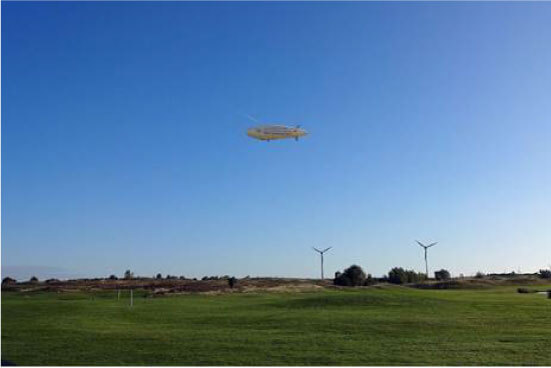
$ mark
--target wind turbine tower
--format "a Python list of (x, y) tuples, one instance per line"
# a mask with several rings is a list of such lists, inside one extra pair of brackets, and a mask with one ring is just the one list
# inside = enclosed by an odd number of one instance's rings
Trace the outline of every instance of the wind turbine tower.
[(427, 253), (427, 249), (437, 244), (439, 242), (435, 242), (428, 245), (424, 245), (424, 244), (416, 240), (417, 243), (423, 248), (424, 248), (424, 255), (426, 267), (426, 275), (428, 279), (429, 277), (428, 268)]
[(324, 273), (323, 269), (324, 261), (324, 253), (331, 249), (333, 247), (329, 247), (323, 250), (320, 250), (314, 247), (313, 248), (314, 250), (320, 254), (321, 258), (321, 278), (323, 281), (324, 277)]

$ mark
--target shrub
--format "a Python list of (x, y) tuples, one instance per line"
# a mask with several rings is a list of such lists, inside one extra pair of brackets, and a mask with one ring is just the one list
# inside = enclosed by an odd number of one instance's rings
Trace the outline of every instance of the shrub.
[(204, 278), (203, 276), (201, 280), (204, 281), (209, 280), (209, 277), (208, 276), (204, 276)]
[(234, 277), (230, 277), (226, 280), (228, 280), (229, 287), (232, 288), (233, 288), (237, 281), (238, 280)]
[(162, 279), (162, 274), (160, 273), (158, 273), (155, 278), (158, 280)]
[(339, 272), (335, 274), (334, 284), (344, 286), (361, 286), (365, 284), (366, 279), (366, 275), (360, 266), (356, 265), (351, 265), (349, 268), (345, 269), (342, 274)]
[(436, 271), (434, 272), (435, 276), (435, 279), (441, 281), (445, 280), (449, 280), (451, 277), (450, 272), (444, 269), (440, 269), (442, 270)]
[(530, 292), (527, 288), (519, 287), (517, 290), (518, 293), (530, 293)]
[(109, 280), (118, 280), (118, 277), (115, 275), (113, 274), (109, 276)]
[(546, 279), (551, 279), (551, 269), (549, 270), (542, 269), (538, 271), (541, 278)]
[(37, 283), (39, 281), (37, 277), (36, 276), (32, 276), (29, 281), (32, 283)]
[(482, 272), (478, 271), (475, 275), (475, 278), (480, 279), (484, 278), (485, 276), (486, 275)]
[(388, 278), (388, 282), (396, 284), (414, 283), (426, 280), (426, 275), (422, 273), (418, 273), (412, 270), (405, 270), (401, 267), (395, 267), (389, 271)]

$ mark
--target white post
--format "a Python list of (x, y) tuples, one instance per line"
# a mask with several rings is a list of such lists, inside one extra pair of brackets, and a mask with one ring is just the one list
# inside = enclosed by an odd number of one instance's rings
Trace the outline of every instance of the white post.
[(133, 289), (130, 289), (130, 307), (134, 306), (133, 305)]

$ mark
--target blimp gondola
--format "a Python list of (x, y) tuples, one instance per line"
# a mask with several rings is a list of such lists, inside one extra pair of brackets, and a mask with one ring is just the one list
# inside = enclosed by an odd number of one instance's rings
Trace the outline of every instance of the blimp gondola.
[(273, 140), (293, 138), (298, 141), (299, 138), (307, 135), (309, 133), (304, 129), (299, 126), (301, 125), (293, 126), (265, 124), (252, 127), (247, 130), (247, 136), (260, 140), (267, 141)]

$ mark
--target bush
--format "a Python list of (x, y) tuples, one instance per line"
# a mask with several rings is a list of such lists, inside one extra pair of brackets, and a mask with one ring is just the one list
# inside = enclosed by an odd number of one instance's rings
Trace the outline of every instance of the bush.
[(109, 280), (118, 280), (118, 277), (115, 275), (113, 274), (109, 276)]
[(235, 277), (230, 277), (226, 280), (228, 280), (229, 287), (233, 289), (234, 285), (236, 284), (237, 280)]
[(520, 293), (530, 293), (530, 292), (527, 288), (523, 288), (521, 287), (517, 289), (517, 292)]
[(37, 277), (36, 276), (32, 276), (29, 281), (32, 283), (37, 283), (39, 281)]
[(375, 284), (377, 281), (373, 278), (371, 274), (368, 274), (368, 275), (364, 283), (365, 286), (367, 286)]
[(401, 267), (395, 267), (389, 271), (388, 278), (388, 282), (396, 284), (414, 283), (426, 280), (426, 275), (422, 273), (418, 273), (412, 270), (405, 270)]
[(162, 274), (160, 273), (158, 273), (155, 278), (158, 280), (162, 279)]
[(541, 278), (546, 279), (551, 279), (551, 269), (549, 270), (541, 269), (543, 270), (539, 270), (539, 274)]
[(439, 281), (449, 280), (451, 277), (450, 272), (444, 269), (440, 269), (442, 270), (436, 271), (434, 272), (435, 276), (435, 279)]
[(359, 265), (353, 265), (346, 269), (345, 269), (343, 273), (337, 272), (335, 275), (334, 284), (342, 286), (364, 286), (366, 279), (366, 274)]
[(478, 271), (475, 276), (475, 278), (480, 279), (484, 278), (485, 276), (485, 274), (479, 271)]

